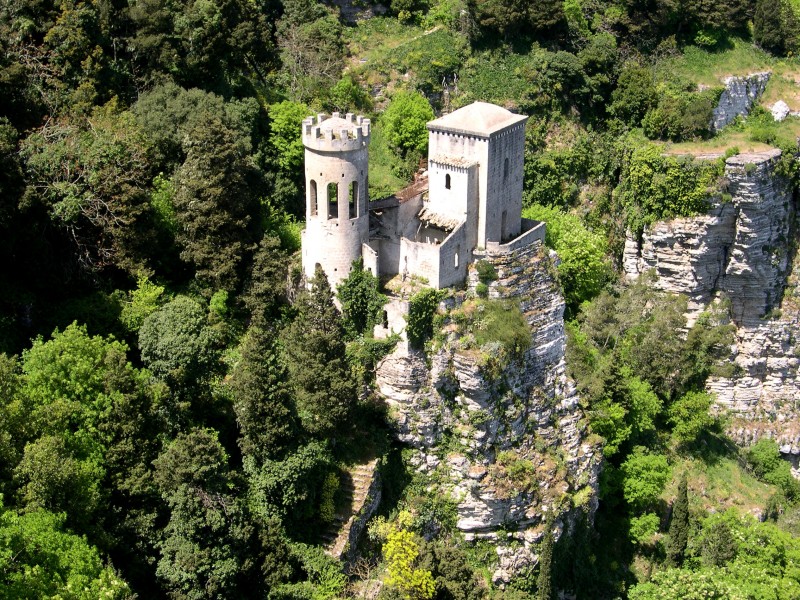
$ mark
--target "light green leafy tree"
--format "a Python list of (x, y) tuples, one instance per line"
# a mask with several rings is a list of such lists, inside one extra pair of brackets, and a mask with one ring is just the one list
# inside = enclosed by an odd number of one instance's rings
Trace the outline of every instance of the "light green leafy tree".
[(427, 149), (428, 132), (425, 124), (434, 118), (434, 113), (427, 99), (421, 93), (401, 91), (395, 95), (381, 118), (388, 141), (394, 147), (404, 156), (411, 151), (417, 151), (424, 154)]

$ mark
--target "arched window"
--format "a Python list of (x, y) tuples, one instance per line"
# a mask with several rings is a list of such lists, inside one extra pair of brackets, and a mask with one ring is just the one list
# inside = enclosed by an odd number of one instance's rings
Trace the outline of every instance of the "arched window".
[(445, 179), (445, 185), (446, 189), (451, 189), (451, 176), (450, 174), (446, 174)]
[(327, 187), (328, 205), (329, 205), (328, 216), (329, 219), (338, 218), (338, 183), (329, 183)]
[(350, 186), (349, 193), (349, 218), (352, 219), (357, 217), (359, 212), (358, 207), (358, 181), (353, 181)]
[(504, 181), (506, 181), (508, 177), (509, 173), (509, 159), (505, 157), (504, 162), (504, 166), (503, 177)]
[(317, 216), (318, 212), (317, 186), (316, 181), (312, 179), (310, 182), (309, 194), (310, 214), (312, 216)]
[(456, 249), (454, 257), (454, 267), (458, 268), (459, 264), (459, 260), (460, 246), (456, 246)]

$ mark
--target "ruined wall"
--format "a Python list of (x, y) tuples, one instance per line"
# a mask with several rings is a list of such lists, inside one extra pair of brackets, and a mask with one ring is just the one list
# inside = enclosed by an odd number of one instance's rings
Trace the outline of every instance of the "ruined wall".
[(718, 198), (707, 214), (657, 223), (639, 241), (627, 240), (623, 267), (630, 278), (653, 268), (658, 276), (655, 285), (659, 289), (689, 296), (690, 323), (716, 297), (729, 300), (731, 318), (738, 328), (730, 359), (737, 367), (736, 376), (729, 378), (711, 378), (706, 387), (715, 394), (718, 406), (730, 412), (732, 420), (729, 432), (738, 443), (748, 445), (765, 435), (777, 438), (784, 452), (800, 453), (800, 383), (797, 376), (800, 362), (800, 330), (799, 324), (800, 289), (797, 285), (797, 267), (790, 277), (796, 214), (792, 189), (788, 180), (775, 172), (780, 150), (754, 154), (743, 154), (727, 159), (725, 170), (731, 201), (723, 204)]
[[(415, 462), (421, 471), (440, 474), (441, 488), (432, 492), (446, 494), (458, 503), (458, 526), (468, 540), (485, 539), (495, 542), (498, 556), (493, 577), (496, 583), (506, 583), (523, 569), (536, 564), (546, 516), (555, 515), (557, 528), (577, 505), (594, 512), (601, 454), (596, 442), (589, 441), (574, 385), (565, 375), (564, 301), (555, 278), (555, 260), (538, 241), (523, 249), (505, 254), (480, 257), (494, 264), (499, 278), (490, 285), (490, 296), (518, 300), (530, 330), (531, 347), (498, 370), (491, 360), (498, 354), (493, 347), (474, 349), (448, 324), (440, 334), (446, 338), (428, 357), (402, 343), (377, 367), (377, 389), (388, 405), (398, 438), (416, 449)], [(531, 486), (520, 490), (508, 482), (503, 465), (498, 463), (498, 452), (526, 462), (531, 470)], [(467, 285), (473, 294), (478, 281), (475, 270), (471, 268)], [(466, 295), (462, 292), (449, 300), (451, 308), (456, 308)]]

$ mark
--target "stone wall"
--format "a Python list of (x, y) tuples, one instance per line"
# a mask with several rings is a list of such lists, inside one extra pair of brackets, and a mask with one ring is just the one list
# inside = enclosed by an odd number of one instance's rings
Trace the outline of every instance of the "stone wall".
[(774, 171), (781, 151), (774, 150), (763, 153), (738, 155), (727, 160), (725, 170), (731, 201), (727, 203), (715, 200), (708, 214), (658, 223), (644, 233), (641, 241), (627, 240), (624, 257), (624, 270), (630, 278), (653, 268), (658, 276), (654, 285), (661, 290), (685, 294), (689, 297), (689, 324), (717, 297), (729, 300), (731, 318), (738, 328), (730, 360), (735, 363), (737, 372), (732, 378), (711, 378), (706, 387), (715, 394), (717, 406), (729, 412), (732, 419), (729, 432), (737, 442), (747, 446), (764, 435), (776, 438), (785, 452), (800, 453), (800, 383), (797, 376), (800, 363), (800, 288), (797, 283), (799, 264), (790, 272), (796, 213), (793, 192), (789, 182)]
[[(377, 368), (376, 386), (388, 405), (398, 439), (416, 448), (415, 463), (421, 471), (439, 474), (440, 487), (430, 493), (447, 494), (458, 503), (458, 526), (468, 540), (483, 539), (496, 543), (498, 557), (493, 579), (503, 585), (523, 569), (536, 564), (546, 516), (554, 515), (558, 527), (577, 505), (595, 511), (597, 482), (601, 456), (597, 444), (589, 442), (574, 385), (566, 376), (565, 360), (564, 301), (555, 278), (555, 258), (539, 241), (519, 251), (497, 255), (476, 257), (493, 263), (499, 278), (490, 285), (489, 296), (517, 300), (530, 329), (531, 347), (497, 371), (488, 365), (496, 354), (493, 348), (471, 349), (450, 324), (440, 333), (447, 338), (428, 357), (402, 342)], [(517, 490), (506, 479), (503, 464), (498, 463), (498, 452), (522, 461), (531, 468), (532, 486)], [(470, 270), (467, 294), (473, 294), (478, 281), (475, 269)], [(463, 291), (450, 300), (450, 308), (457, 308), (466, 296)]]

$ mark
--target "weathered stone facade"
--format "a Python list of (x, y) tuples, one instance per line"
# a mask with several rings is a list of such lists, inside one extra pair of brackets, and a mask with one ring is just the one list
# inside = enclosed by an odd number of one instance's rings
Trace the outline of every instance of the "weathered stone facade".
[[(536, 564), (546, 517), (553, 516), (558, 530), (575, 506), (584, 506), (591, 514), (595, 510), (597, 485), (601, 456), (597, 443), (589, 441), (574, 385), (565, 374), (564, 302), (554, 276), (556, 257), (545, 249), (540, 239), (517, 250), (476, 253), (478, 258), (492, 263), (499, 278), (489, 285), (489, 297), (517, 300), (530, 329), (531, 343), (528, 349), (498, 370), (491, 362), (497, 351), (491, 347), (474, 349), (447, 323), (441, 333), (447, 337), (429, 357), (402, 342), (377, 368), (377, 387), (389, 406), (398, 438), (416, 449), (416, 463), (422, 471), (440, 474), (441, 487), (430, 492), (446, 494), (458, 503), (458, 527), (468, 539), (488, 539), (496, 544), (498, 556), (494, 581), (503, 585), (525, 568)], [(531, 472), (530, 486), (519, 486), (507, 478), (507, 460), (524, 461)], [(467, 292), (456, 293), (445, 304), (455, 310), (466, 297), (473, 294), (479, 282), (475, 268), (470, 271)]]
[(654, 285), (665, 291), (686, 294), (689, 298), (689, 318), (690, 324), (716, 297), (729, 300), (731, 318), (737, 327), (736, 341), (730, 352), (738, 373), (732, 378), (710, 378), (706, 388), (715, 394), (717, 405), (730, 413), (733, 418), (729, 432), (737, 442), (747, 446), (765, 434), (778, 440), (784, 452), (800, 455), (800, 382), (797, 377), (800, 364), (800, 290), (797, 286), (797, 272), (789, 278), (796, 213), (791, 183), (775, 171), (782, 152), (774, 151), (734, 156), (726, 161), (725, 176), (729, 182), (730, 203), (715, 199), (707, 214), (657, 223), (638, 240), (627, 240), (623, 267), (630, 278), (653, 268), (658, 276)]

